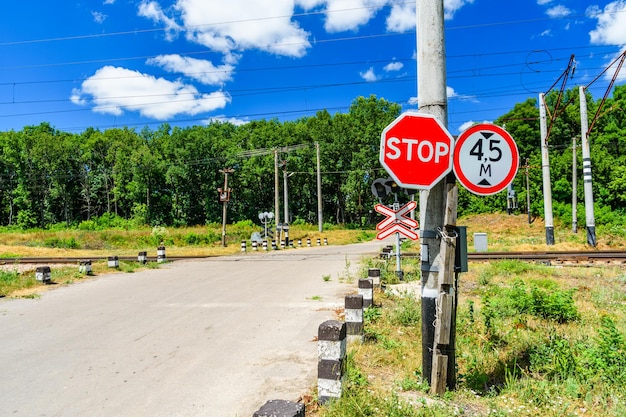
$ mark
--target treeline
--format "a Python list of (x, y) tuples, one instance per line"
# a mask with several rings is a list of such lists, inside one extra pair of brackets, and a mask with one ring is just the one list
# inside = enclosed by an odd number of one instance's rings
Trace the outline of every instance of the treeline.
[[(232, 189), (228, 210), (228, 222), (250, 219), (257, 222), (259, 212), (274, 211), (275, 168), (274, 150), (278, 150), (281, 220), (283, 216), (283, 169), (288, 175), (290, 222), (317, 223), (316, 142), (320, 147), (321, 181), (324, 222), (367, 226), (380, 220), (371, 210), (377, 202), (371, 192), (372, 180), (388, 176), (378, 162), (381, 131), (402, 112), (400, 105), (372, 96), (355, 98), (348, 113), (332, 115), (325, 111), (295, 121), (261, 120), (239, 125), (215, 122), (205, 126), (173, 127), (163, 123), (157, 130), (120, 128), (101, 130), (88, 129), (79, 134), (58, 131), (47, 123), (26, 127), (19, 131), (0, 132), (0, 224), (28, 228), (60, 224), (75, 225), (98, 217), (115, 215), (141, 224), (180, 226), (222, 222), (222, 208), (217, 189), (224, 186), (224, 169), (234, 169), (228, 176), (228, 187)], [(604, 105), (602, 113), (591, 133), (594, 192), (600, 213), (620, 211), (626, 200), (626, 87), (621, 85)], [(539, 125), (537, 101), (528, 99), (494, 122), (506, 128), (517, 141), (523, 165), (528, 159), (531, 203), (531, 211), (535, 216), (543, 213)], [(553, 193), (557, 214), (566, 217), (572, 191), (572, 138), (580, 135), (578, 102), (576, 98), (557, 119), (551, 130), (550, 140)], [(506, 192), (487, 197), (478, 197), (460, 189), (459, 214), (505, 210)], [(525, 210), (526, 192), (526, 168), (521, 168), (514, 182), (521, 210)], [(589, 112), (592, 116), (600, 103), (588, 97)], [(577, 89), (566, 92), (565, 103), (578, 95)], [(578, 178), (582, 178), (582, 157), (578, 153)], [(580, 179), (578, 187), (579, 201), (583, 201), (583, 185)], [(553, 104), (557, 95), (549, 95), (547, 100)]]

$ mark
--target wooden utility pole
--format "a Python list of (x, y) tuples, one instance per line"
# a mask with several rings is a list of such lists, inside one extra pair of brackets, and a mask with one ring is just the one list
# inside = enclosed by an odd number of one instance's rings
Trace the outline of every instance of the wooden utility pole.
[(552, 205), (552, 199), (550, 175), (549, 155), (547, 137), (547, 123), (545, 97), (543, 93), (539, 93), (540, 120), (541, 151), (542, 161), (543, 183), (544, 205), (544, 213), (546, 237), (546, 245), (555, 245), (554, 232), (554, 225)]
[[(454, 177), (451, 173), (446, 179), (441, 181), (429, 190), (421, 190), (420, 197), (421, 276), (422, 324), (422, 376), (431, 386), (431, 392), (441, 394), (446, 388), (453, 389), (456, 383), (455, 366), (455, 343), (456, 291), (454, 279), (454, 260), (456, 236), (452, 229), (456, 226), (458, 189)], [(447, 128), (447, 103), (443, 0), (419, 0), (416, 6), (417, 35), (418, 89), (419, 111), (436, 117)]]
[(218, 171), (224, 174), (224, 187), (218, 189), (219, 197), (223, 205), (222, 233), (222, 246), (226, 248), (226, 232), (227, 210), (227, 205), (230, 199), (230, 194), (231, 190), (228, 186), (228, 175), (235, 171), (231, 168), (225, 168)]
[(274, 186), (275, 206), (275, 210), (274, 214), (276, 219), (276, 228), (277, 226), (275, 237), (278, 240), (280, 240), (278, 225), (280, 224), (280, 211), (279, 188), (279, 168), (278, 149), (274, 149)]

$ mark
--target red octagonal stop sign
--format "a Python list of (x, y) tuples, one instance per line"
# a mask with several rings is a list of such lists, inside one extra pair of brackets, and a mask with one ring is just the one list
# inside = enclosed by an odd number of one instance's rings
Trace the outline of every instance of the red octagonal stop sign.
[(380, 162), (397, 184), (405, 188), (424, 189), (428, 190), (434, 186), (451, 171), (453, 164), (454, 139), (447, 130), (434, 116), (415, 112), (405, 112), (397, 118), (384, 129), (381, 135)]

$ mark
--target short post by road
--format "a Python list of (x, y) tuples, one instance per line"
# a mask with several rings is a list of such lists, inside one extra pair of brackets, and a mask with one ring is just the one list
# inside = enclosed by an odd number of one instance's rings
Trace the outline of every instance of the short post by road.
[(307, 247), (311, 247), (311, 239), (309, 238), (307, 238)]
[(164, 245), (162, 245), (157, 248), (157, 262), (160, 263), (166, 262), (166, 249)]
[(324, 245), (328, 245), (328, 239), (326, 236), (324, 239)]
[(369, 268), (368, 271), (368, 278), (372, 279), (373, 284), (374, 288), (380, 288), (380, 281), (381, 273), (380, 268)]
[(373, 305), (373, 280), (368, 278), (366, 279), (359, 279), (358, 284), (358, 293), (363, 296), (363, 308), (367, 308)]
[(297, 242), (298, 247), (302, 247), (302, 239), (298, 239)]
[(316, 243), (317, 241), (317, 246), (321, 246), (321, 239), (319, 238), (317, 238)]
[(283, 243), (284, 247), (288, 247), (290, 246), (289, 239), (289, 229), (290, 227), (288, 223), (284, 223), (283, 225), (284, 237), (284, 241)]
[(272, 240), (271, 244), (272, 246), (272, 250), (276, 250), (278, 249), (277, 245), (276, 240)]
[(268, 244), (267, 240), (263, 240), (262, 243), (263, 250), (266, 251), (268, 250)]
[(346, 323), (334, 320), (329, 320), (324, 322), (319, 326), (318, 333), (318, 403), (325, 404), (341, 397), (346, 365), (346, 351), (347, 337)]
[(90, 275), (92, 272), (92, 264), (91, 260), (80, 260), (79, 263), (79, 273)]
[(253, 240), (252, 243), (252, 247), (253, 251), (257, 251), (258, 249), (258, 242), (255, 240)]
[(241, 243), (241, 252), (246, 252), (247, 248), (247, 242), (244, 240), (242, 240)]
[(355, 342), (363, 342), (364, 338), (364, 328), (363, 324), (364, 318), (363, 312), (364, 304), (363, 294), (352, 294), (345, 297), (345, 318), (347, 334), (347, 339), (348, 343)]
[(138, 257), (137, 258), (138, 262), (142, 264), (146, 264), (147, 262), (147, 251), (142, 251), (138, 253)]
[(253, 415), (253, 417), (305, 417), (305, 411), (306, 409), (304, 404), (300, 403), (283, 400), (269, 400), (258, 410)]
[(108, 261), (107, 263), (109, 268), (118, 268), (119, 266), (119, 260), (118, 256), (110, 256), (108, 257)]
[(36, 271), (35, 276), (37, 281), (40, 281), (45, 284), (49, 283), (51, 280), (51, 268), (48, 266), (40, 266), (35, 269), (37, 270)]

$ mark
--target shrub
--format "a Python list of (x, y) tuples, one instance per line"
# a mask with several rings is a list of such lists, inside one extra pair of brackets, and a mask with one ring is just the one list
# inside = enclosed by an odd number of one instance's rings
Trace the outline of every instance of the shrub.
[(529, 314), (537, 317), (552, 320), (562, 324), (576, 320), (580, 317), (573, 299), (573, 290), (559, 290), (555, 284), (546, 289), (533, 286), (529, 291), (524, 281), (517, 279), (511, 288), (493, 289), (483, 296), (483, 311), (486, 327), (490, 327), (492, 319), (496, 317), (512, 317), (522, 314)]
[(52, 237), (44, 239), (44, 246), (47, 247), (54, 248), (75, 249), (79, 249), (80, 246), (74, 237), (72, 237), (65, 239), (60, 238), (56, 237)]

